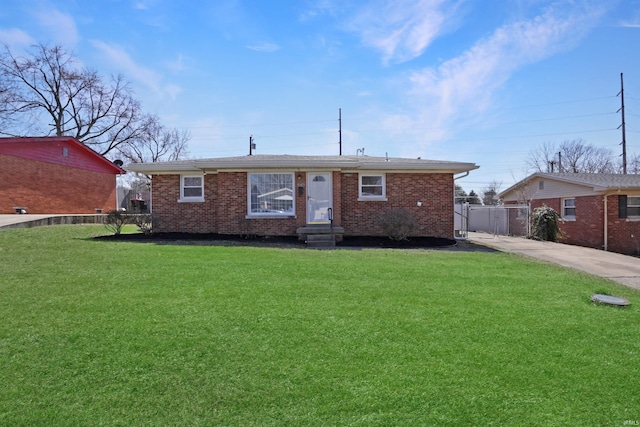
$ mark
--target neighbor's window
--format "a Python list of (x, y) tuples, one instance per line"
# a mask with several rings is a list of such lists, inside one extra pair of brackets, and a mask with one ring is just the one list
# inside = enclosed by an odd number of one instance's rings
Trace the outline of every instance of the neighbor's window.
[(517, 208), (517, 214), (516, 219), (519, 220), (525, 220), (528, 218), (529, 214), (529, 208), (526, 206), (522, 206)]
[(640, 196), (628, 196), (627, 199), (627, 216), (630, 217), (640, 217)]
[(575, 198), (567, 198), (562, 201), (563, 205), (562, 210), (562, 217), (566, 219), (575, 219), (576, 213), (575, 202)]
[(359, 177), (359, 197), (362, 199), (383, 199), (386, 197), (385, 178), (385, 174), (361, 174)]
[(252, 216), (290, 216), (294, 215), (294, 189), (293, 185), (294, 181), (292, 173), (253, 173), (249, 174), (248, 183), (249, 207), (248, 214)]
[(204, 201), (204, 177), (200, 175), (201, 176), (194, 176), (182, 175), (181, 178), (180, 201)]

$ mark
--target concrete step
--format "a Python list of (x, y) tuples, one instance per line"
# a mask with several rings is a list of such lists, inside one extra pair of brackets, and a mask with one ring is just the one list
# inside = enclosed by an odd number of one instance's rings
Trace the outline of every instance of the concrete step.
[(320, 249), (331, 249), (335, 248), (335, 236), (330, 234), (318, 234), (316, 235), (308, 235), (306, 240), (307, 248)]

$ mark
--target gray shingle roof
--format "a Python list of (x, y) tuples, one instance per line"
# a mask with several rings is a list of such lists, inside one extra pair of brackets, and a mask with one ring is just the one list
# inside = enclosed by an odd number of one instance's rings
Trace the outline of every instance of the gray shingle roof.
[(520, 181), (501, 193), (497, 196), (502, 197), (516, 188), (536, 178), (541, 178), (571, 183), (592, 188), (595, 191), (602, 191), (614, 189), (640, 189), (640, 175), (636, 174), (608, 174), (586, 173), (535, 173)]
[(248, 156), (202, 159), (196, 159), (168, 162), (130, 164), (125, 169), (136, 172), (151, 174), (160, 173), (199, 171), (214, 172), (218, 170), (233, 169), (276, 169), (280, 168), (301, 169), (319, 168), (349, 170), (377, 170), (390, 171), (394, 170), (411, 171), (459, 173), (477, 169), (478, 165), (471, 163), (433, 160), (360, 156), (307, 156), (285, 155), (254, 155)]

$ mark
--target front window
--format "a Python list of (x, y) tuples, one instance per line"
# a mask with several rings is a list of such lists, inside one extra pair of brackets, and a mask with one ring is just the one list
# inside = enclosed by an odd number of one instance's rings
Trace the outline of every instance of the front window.
[(360, 178), (359, 189), (359, 197), (362, 199), (383, 199), (386, 197), (385, 178), (385, 174), (369, 174), (365, 175), (361, 174), (359, 178)]
[(248, 211), (249, 215), (283, 215), (290, 216), (294, 214), (294, 192), (293, 185), (294, 181), (292, 173), (254, 173), (249, 175), (249, 207)]
[(575, 219), (576, 215), (575, 200), (575, 198), (566, 198), (568, 199), (563, 199), (563, 215), (562, 213), (563, 218), (568, 219)]
[(181, 176), (180, 201), (204, 201), (204, 176)]
[(627, 197), (627, 213), (628, 217), (640, 217), (640, 196), (631, 196)]

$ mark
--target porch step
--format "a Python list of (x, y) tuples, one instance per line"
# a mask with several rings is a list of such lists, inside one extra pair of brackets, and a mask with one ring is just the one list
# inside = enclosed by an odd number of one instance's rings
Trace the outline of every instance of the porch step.
[(306, 244), (307, 242), (307, 248), (316, 249), (332, 249), (336, 247), (336, 242), (335, 235), (329, 234), (313, 234), (311, 235), (307, 235)]
[(317, 225), (311, 224), (303, 227), (299, 227), (296, 231), (300, 240), (303, 241), (309, 240), (306, 238), (311, 235), (335, 235), (335, 242), (341, 242), (344, 234), (344, 228), (339, 226), (333, 226), (322, 224)]

